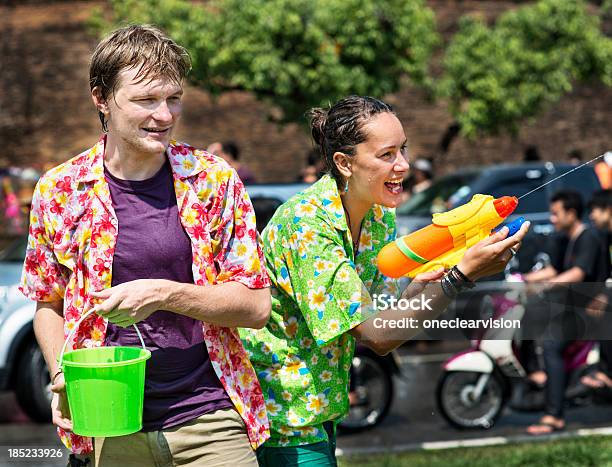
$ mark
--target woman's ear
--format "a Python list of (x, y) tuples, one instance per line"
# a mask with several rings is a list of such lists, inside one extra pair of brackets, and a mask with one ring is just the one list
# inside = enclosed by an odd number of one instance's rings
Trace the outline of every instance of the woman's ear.
[(351, 177), (352, 173), (351, 157), (341, 152), (335, 152), (333, 156), (333, 161), (341, 175), (347, 179)]

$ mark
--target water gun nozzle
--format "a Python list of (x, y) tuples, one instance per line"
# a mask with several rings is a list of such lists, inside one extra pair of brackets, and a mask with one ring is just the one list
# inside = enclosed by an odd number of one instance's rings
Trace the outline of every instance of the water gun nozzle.
[(518, 200), (516, 197), (508, 196), (504, 196), (494, 200), (493, 203), (496, 211), (500, 217), (505, 218), (511, 214), (514, 211), (518, 204)]

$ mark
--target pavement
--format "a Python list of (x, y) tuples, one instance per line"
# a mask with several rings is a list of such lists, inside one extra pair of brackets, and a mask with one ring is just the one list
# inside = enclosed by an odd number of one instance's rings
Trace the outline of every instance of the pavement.
[(453, 343), (442, 349), (436, 345), (431, 346), (434, 353), (427, 352), (415, 354), (413, 349), (400, 349), (402, 376), (396, 379), (397, 392), (389, 415), (379, 426), (372, 430), (354, 434), (344, 434), (338, 437), (339, 454), (346, 455), (363, 453), (394, 452), (421, 449), (439, 449), (469, 445), (485, 445), (548, 440), (571, 436), (582, 436), (594, 434), (612, 434), (612, 405), (591, 405), (566, 409), (566, 431), (551, 435), (534, 437), (526, 434), (525, 430), (527, 426), (536, 422), (542, 414), (538, 412), (517, 412), (506, 408), (496, 425), (489, 429), (459, 430), (452, 427), (442, 418), (437, 409), (435, 399), (436, 384), (440, 376), (442, 363), (456, 351), (466, 347), (464, 343)]
[[(338, 438), (338, 455), (353, 455), (365, 453), (394, 452), (421, 449), (440, 449), (464, 446), (474, 446), (534, 441), (598, 434), (612, 434), (612, 405), (593, 405), (567, 409), (567, 426), (564, 432), (548, 436), (535, 438), (525, 434), (525, 427), (537, 421), (541, 413), (521, 413), (506, 409), (495, 426), (487, 430), (458, 430), (450, 427), (437, 411), (435, 400), (435, 389), (440, 373), (441, 364), (456, 351), (466, 347), (466, 343), (417, 344), (402, 348), (399, 353), (402, 375), (395, 378), (396, 392), (392, 408), (387, 418), (375, 429), (354, 434), (340, 434)], [(18, 407), (14, 394), (0, 391), (0, 467), (33, 465), (37, 467), (65, 466), (67, 453), (56, 436), (54, 427), (49, 424), (33, 424)], [(63, 458), (9, 458), (9, 449), (28, 448), (61, 449)]]

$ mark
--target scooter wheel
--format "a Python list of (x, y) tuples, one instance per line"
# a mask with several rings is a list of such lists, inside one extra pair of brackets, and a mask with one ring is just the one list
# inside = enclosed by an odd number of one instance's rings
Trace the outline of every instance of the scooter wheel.
[[(477, 372), (453, 371), (443, 373), (439, 381), (437, 389), (437, 403), (441, 414), (452, 426), (462, 429), (471, 429), (475, 428), (486, 429), (491, 428), (500, 415), (506, 402), (506, 393), (503, 380), (496, 372), (489, 374)], [(481, 379), (488, 377), (479, 397), (476, 397), (475, 391)]]

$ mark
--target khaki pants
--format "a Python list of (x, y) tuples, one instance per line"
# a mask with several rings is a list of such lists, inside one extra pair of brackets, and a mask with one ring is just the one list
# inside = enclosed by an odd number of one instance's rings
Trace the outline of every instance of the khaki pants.
[(257, 460), (249, 442), (243, 420), (234, 409), (226, 409), (213, 412), (181, 425), (163, 431), (141, 432), (119, 437), (98, 438), (94, 440), (95, 467), (133, 467), (216, 466), (242, 466), (257, 467)]

